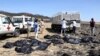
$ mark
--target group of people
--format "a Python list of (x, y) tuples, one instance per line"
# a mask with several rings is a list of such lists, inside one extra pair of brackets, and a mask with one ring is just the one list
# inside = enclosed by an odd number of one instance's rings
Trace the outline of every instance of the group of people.
[(34, 22), (34, 27), (35, 37), (37, 40), (38, 36), (39, 33), (43, 34), (44, 32), (45, 27), (44, 24), (43, 19), (37, 20), (39, 19), (35, 19)]
[[(67, 29), (66, 30), (67, 26), (67, 22), (64, 18), (61, 23), (62, 26), (61, 31), (61, 35), (65, 35), (65, 33)], [(90, 30), (91, 28), (90, 32), (91, 30), (91, 35), (95, 35), (95, 22), (93, 18), (91, 18), (90, 25)], [(72, 30), (73, 33), (76, 33), (76, 21), (73, 21), (72, 24), (73, 25)]]
[[(61, 35), (65, 35), (67, 29), (67, 25), (68, 23), (64, 18), (61, 23), (62, 26), (61, 31)], [(73, 21), (72, 24), (73, 25), (72, 30), (74, 34), (76, 31), (76, 21)]]
[[(34, 22), (34, 27), (35, 37), (37, 40), (38, 36), (39, 33), (43, 34), (44, 32), (45, 27), (44, 24), (43, 19), (37, 20), (39, 19), (35, 19)], [(67, 28), (67, 22), (64, 18), (61, 23), (62, 26), (61, 31), (61, 35), (65, 35)], [(94, 35), (95, 33), (95, 22), (93, 18), (92, 17), (90, 23), (91, 35)], [(72, 24), (73, 25), (72, 30), (73, 33), (76, 33), (76, 21), (73, 21)]]

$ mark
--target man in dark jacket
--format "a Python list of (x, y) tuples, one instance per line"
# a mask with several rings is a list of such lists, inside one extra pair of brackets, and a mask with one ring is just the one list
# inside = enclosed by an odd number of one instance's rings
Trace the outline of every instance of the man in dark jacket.
[(95, 26), (95, 22), (93, 18), (91, 18), (90, 25), (91, 31), (91, 35), (94, 35), (95, 31), (94, 32)]

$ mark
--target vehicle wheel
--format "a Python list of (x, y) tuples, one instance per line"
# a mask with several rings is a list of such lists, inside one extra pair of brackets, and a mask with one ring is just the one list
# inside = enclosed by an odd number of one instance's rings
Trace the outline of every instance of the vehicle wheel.
[(19, 37), (20, 33), (20, 30), (19, 29), (15, 29), (15, 32), (13, 33), (14, 35), (14, 37)]
[(53, 23), (51, 26), (51, 29), (54, 29)]

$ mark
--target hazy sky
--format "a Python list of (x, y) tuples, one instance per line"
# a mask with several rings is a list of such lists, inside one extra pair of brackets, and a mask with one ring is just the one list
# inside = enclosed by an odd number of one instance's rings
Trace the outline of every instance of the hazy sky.
[(0, 10), (2, 10), (10, 12), (27, 12), (35, 14), (41, 14), (47, 16), (52, 16), (56, 13), (62, 11), (70, 11), (68, 12), (72, 11), (76, 11), (80, 12), (81, 18), (82, 20), (87, 21), (85, 20), (89, 21), (91, 18), (92, 16), (96, 21), (100, 21), (100, 0), (0, 0)]

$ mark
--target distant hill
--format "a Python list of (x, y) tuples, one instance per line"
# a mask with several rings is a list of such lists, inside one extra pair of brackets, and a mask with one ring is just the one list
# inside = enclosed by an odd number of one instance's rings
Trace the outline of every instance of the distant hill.
[(52, 18), (47, 16), (36, 14), (28, 13), (26, 12), (14, 13), (4, 11), (0, 11), (0, 14), (2, 14), (10, 16), (14, 16), (18, 15), (16, 16), (24, 15), (33, 17), (46, 19), (50, 19)]
[[(88, 21), (81, 21), (82, 24), (90, 24), (90, 22)], [(100, 25), (100, 22), (94, 22), (99, 25)]]

